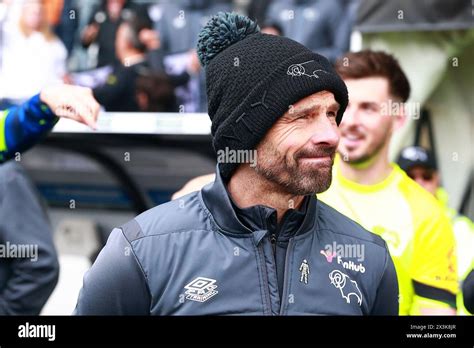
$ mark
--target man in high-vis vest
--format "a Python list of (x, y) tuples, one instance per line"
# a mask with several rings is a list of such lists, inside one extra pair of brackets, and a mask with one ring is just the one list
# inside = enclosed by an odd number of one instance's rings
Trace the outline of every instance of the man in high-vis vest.
[[(458, 213), (458, 212), (448, 206), (448, 194), (441, 185), (441, 178), (436, 159), (431, 151), (419, 146), (411, 146), (403, 149), (400, 154), (397, 163), (407, 174), (411, 178), (437, 198), (444, 208), (445, 212), (451, 221), (456, 240), (457, 256), (458, 276), (460, 287), (466, 278), (474, 263), (474, 223), (467, 217)], [(463, 304), (463, 295), (461, 291), (457, 294), (457, 311), (458, 315), (466, 315), (470, 314)]]
[(458, 290), (455, 240), (450, 221), (437, 200), (413, 180), (397, 165), (389, 161), (388, 151), (392, 134), (403, 125), (406, 119), (405, 105), (410, 93), (409, 82), (395, 58), (389, 54), (366, 50), (359, 52), (349, 53), (336, 62), (336, 70), (348, 87), (349, 103), (340, 126), (341, 138), (338, 148), (338, 156), (333, 167), (333, 180), (329, 189), (318, 196), (321, 200), (357, 222), (370, 231), (379, 235), (387, 242), (397, 273), (400, 293), (399, 310), (401, 315), (456, 315), (456, 295)]

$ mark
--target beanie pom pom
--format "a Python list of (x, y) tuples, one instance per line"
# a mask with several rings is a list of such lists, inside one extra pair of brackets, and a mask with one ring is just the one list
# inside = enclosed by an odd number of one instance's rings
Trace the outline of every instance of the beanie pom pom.
[(197, 52), (200, 62), (204, 67), (208, 65), (212, 58), (225, 49), (235, 43), (242, 40), (252, 34), (259, 32), (261, 30), (256, 23), (247, 17), (236, 13), (225, 12), (220, 12), (211, 18), (200, 32), (197, 47)]

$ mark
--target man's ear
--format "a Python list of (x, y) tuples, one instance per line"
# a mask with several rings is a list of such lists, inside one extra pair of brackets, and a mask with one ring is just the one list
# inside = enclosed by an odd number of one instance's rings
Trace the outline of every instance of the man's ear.
[(395, 131), (400, 129), (404, 126), (407, 121), (407, 114), (406, 105), (405, 103), (400, 101), (399, 103), (400, 107), (398, 109), (398, 113), (391, 116), (395, 118), (394, 125), (394, 129)]

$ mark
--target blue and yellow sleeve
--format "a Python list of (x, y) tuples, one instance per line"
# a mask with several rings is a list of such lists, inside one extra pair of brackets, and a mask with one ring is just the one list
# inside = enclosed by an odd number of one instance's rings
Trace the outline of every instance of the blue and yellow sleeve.
[(41, 140), (43, 136), (49, 132), (54, 126), (58, 119), (46, 104), (40, 101), (39, 93), (23, 104), (1, 111), (0, 112), (0, 163), (12, 158), (16, 153), (24, 151), (28, 149)]

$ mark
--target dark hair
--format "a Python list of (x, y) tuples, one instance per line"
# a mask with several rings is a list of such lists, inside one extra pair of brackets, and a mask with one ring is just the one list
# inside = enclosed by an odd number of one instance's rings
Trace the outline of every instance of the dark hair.
[(139, 39), (139, 35), (142, 29), (152, 29), (152, 25), (151, 21), (147, 18), (132, 10), (127, 9), (122, 12), (122, 24), (126, 24), (128, 26), (130, 33), (129, 39), (133, 46), (133, 47), (142, 52), (145, 52), (147, 49), (145, 44)]
[(335, 68), (338, 74), (344, 79), (352, 78), (357, 79), (369, 77), (382, 77), (387, 79), (389, 83), (389, 91), (392, 96), (399, 98), (404, 102), (407, 100), (410, 94), (410, 85), (406, 76), (395, 57), (382, 51), (363, 50), (358, 52), (349, 52), (335, 62)]
[(136, 92), (137, 95), (141, 93), (147, 96), (147, 105), (143, 111), (152, 112), (173, 112), (177, 111), (177, 103), (174, 90), (174, 87), (167, 75), (163, 73), (152, 72), (147, 69), (146, 71), (140, 71), (135, 84)]

